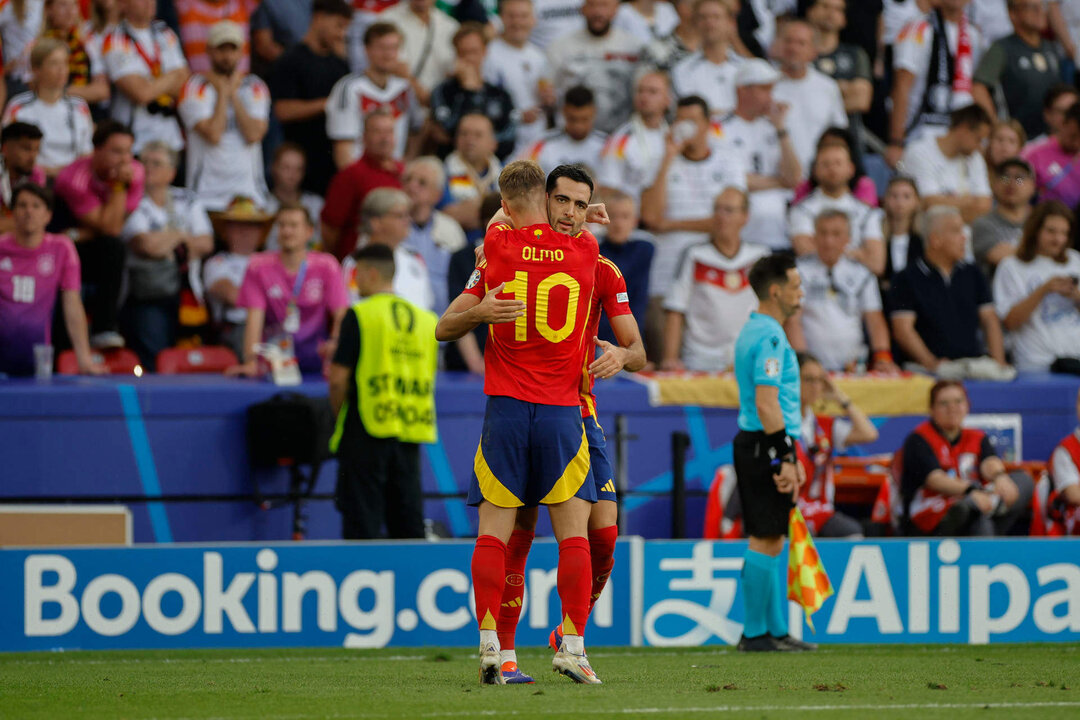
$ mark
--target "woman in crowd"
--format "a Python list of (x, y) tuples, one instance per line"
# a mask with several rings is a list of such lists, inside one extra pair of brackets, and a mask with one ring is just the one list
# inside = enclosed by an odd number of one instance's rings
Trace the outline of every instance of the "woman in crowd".
[(46, 0), (45, 9), (43, 37), (56, 39), (67, 45), (69, 71), (67, 93), (74, 97), (81, 97), (89, 106), (108, 100), (110, 91), (100, 50), (95, 42), (87, 36), (82, 20), (77, 0)]
[(1027, 135), (1017, 119), (998, 121), (993, 127), (987, 143), (984, 155), (991, 182), (993, 182), (995, 169), (1003, 162), (1011, 158), (1018, 157), (1027, 141)]
[[(834, 509), (834, 451), (842, 451), (852, 445), (875, 442), (878, 437), (877, 429), (864, 412), (858, 408), (844, 392), (836, 387), (817, 358), (808, 353), (798, 353), (801, 385), (800, 398), (802, 410), (802, 423), (798, 458), (805, 471), (807, 480), (800, 492), (799, 507), (813, 534), (822, 537), (862, 537), (862, 527), (857, 520)], [(836, 417), (815, 414), (815, 407), (821, 401), (831, 401), (842, 409), (844, 415)]]
[(993, 288), (996, 310), (1004, 325), (1017, 369), (1023, 371), (1045, 371), (1053, 368), (1080, 373), (1080, 290), (1080, 253), (1069, 247), (1074, 214), (1061, 202), (1049, 201), (1037, 206), (1025, 224), (1023, 234), (1015, 256), (1005, 258), (999, 263), (994, 279)]
[[(811, 168), (817, 164), (817, 155), (826, 147), (840, 146), (847, 149), (855, 168), (855, 174), (849, 183), (853, 195), (859, 200), (872, 207), (878, 207), (878, 198), (876, 186), (872, 179), (866, 174), (859, 157), (855, 151), (851, 135), (845, 128), (831, 127), (824, 131), (818, 141), (814, 161)], [(815, 190), (818, 182), (811, 172), (810, 177), (799, 184), (795, 190), (795, 194), (792, 204), (797, 203)]]
[(921, 205), (920, 195), (916, 183), (911, 177), (897, 176), (890, 180), (883, 199), (884, 218), (883, 223), (883, 234), (886, 244), (886, 270), (883, 276), (887, 285), (890, 279), (922, 255), (923, 249), (923, 241), (915, 226)]
[(938, 380), (930, 390), (930, 417), (908, 436), (901, 451), (899, 471), (908, 534), (948, 536), (983, 536), (1004, 535), (1030, 504), (1034, 483), (1026, 473), (1007, 473), (1003, 462), (996, 455), (988, 437), (981, 430), (963, 427), (969, 411), (968, 396), (962, 384), (954, 380)]

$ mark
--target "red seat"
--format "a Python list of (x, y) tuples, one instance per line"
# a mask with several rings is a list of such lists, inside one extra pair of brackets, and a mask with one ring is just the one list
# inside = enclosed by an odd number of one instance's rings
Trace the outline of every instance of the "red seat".
[(206, 346), (194, 348), (169, 348), (162, 351), (157, 355), (156, 363), (157, 373), (162, 374), (221, 373), (229, 367), (238, 364), (238, 359), (231, 349), (221, 346)]
[[(106, 366), (111, 374), (122, 375), (141, 375), (142, 371), (138, 357), (133, 351), (127, 348), (116, 348), (107, 350), (91, 350), (92, 356), (95, 361)], [(69, 349), (61, 352), (57, 359), (56, 373), (66, 375), (79, 375), (78, 362), (74, 351)], [(138, 373), (135, 368), (139, 368)]]

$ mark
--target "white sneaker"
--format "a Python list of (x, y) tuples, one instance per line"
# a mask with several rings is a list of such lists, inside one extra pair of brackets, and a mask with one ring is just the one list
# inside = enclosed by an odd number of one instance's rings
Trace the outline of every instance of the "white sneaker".
[(586, 655), (579, 655), (560, 649), (553, 658), (553, 671), (563, 674), (579, 684), (602, 684), (601, 680), (597, 677), (590, 665)]
[(482, 685), (488, 684), (497, 685), (505, 684), (501, 669), (502, 664), (500, 650), (495, 644), (490, 643), (481, 648), (480, 655), (479, 678)]

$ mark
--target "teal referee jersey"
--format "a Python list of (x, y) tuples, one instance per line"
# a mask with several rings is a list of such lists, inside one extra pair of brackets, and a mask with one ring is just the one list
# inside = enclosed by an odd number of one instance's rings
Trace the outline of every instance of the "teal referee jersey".
[(793, 438), (799, 438), (801, 425), (800, 400), (800, 381), (798, 361), (781, 324), (771, 316), (754, 312), (741, 330), (735, 344), (735, 360), (734, 371), (738, 387), (740, 408), (738, 418), (738, 427), (743, 431), (764, 431), (756, 408), (756, 386), (769, 385), (779, 388), (779, 401), (784, 419), (786, 433)]

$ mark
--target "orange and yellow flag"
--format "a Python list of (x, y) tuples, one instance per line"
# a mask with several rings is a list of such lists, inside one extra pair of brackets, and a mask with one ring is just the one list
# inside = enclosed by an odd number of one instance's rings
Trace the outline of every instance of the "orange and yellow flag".
[(814, 544), (804, 518), (797, 506), (790, 511), (789, 522), (788, 598), (800, 604), (804, 608), (807, 623), (812, 632), (816, 632), (810, 615), (820, 608), (824, 602), (834, 591)]

